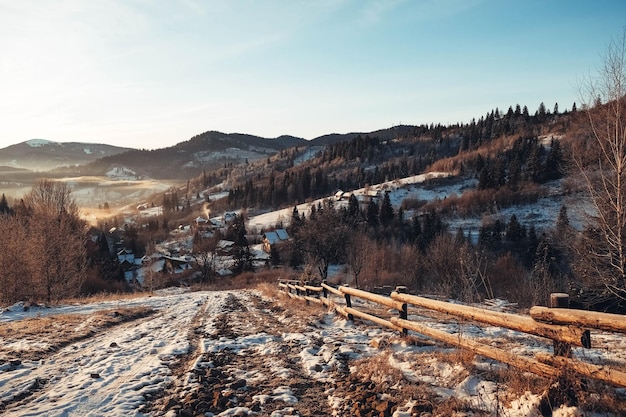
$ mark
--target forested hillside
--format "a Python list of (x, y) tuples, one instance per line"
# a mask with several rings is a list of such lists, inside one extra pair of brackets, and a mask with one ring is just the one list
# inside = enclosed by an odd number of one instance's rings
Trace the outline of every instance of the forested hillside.
[[(605, 104), (580, 112), (575, 106), (561, 113), (557, 104), (551, 112), (541, 103), (532, 116), (525, 106), (511, 106), (506, 113), (496, 109), (467, 124), (402, 126), (367, 134), (346, 135), (342, 140), (323, 138), (324, 145), (285, 138), (285, 142), (271, 142), (275, 149), (263, 148), (267, 156), (194, 165), (198, 154), (229, 150), (236, 141), (248, 149), (259, 151), (258, 138), (243, 135), (227, 137), (212, 131), (170, 149), (146, 152), (132, 151), (115, 157), (116, 163), (148, 166), (152, 163), (164, 172), (184, 165), (191, 174), (186, 185), (156, 196), (149, 205), (161, 207), (155, 216), (138, 217), (129, 222), (111, 215), (90, 232), (93, 237), (84, 250), (84, 264), (74, 284), (60, 285), (57, 297), (109, 288), (122, 289), (127, 286), (122, 267), (114, 252), (124, 249), (139, 256), (148, 255), (155, 246), (192, 219), (212, 213), (238, 212), (233, 222), (225, 228), (212, 230), (209, 234), (194, 233), (192, 246), (184, 250), (194, 259), (188, 279), (216, 284), (221, 240), (233, 241), (233, 274), (258, 272), (250, 247), (253, 232), (246, 224), (248, 211), (262, 212), (293, 207), (290, 218), (284, 218), (275, 227), (285, 227), (290, 241), (271, 250), (267, 266), (282, 267), (293, 277), (311, 281), (338, 279), (366, 288), (402, 284), (417, 292), (431, 292), (468, 301), (500, 297), (525, 305), (542, 304), (551, 291), (571, 292), (573, 300), (591, 308), (621, 310), (621, 297), (611, 297), (596, 278), (601, 269), (589, 270), (589, 257), (576, 255), (584, 252), (597, 232), (591, 223), (582, 230), (570, 226), (567, 206), (563, 204), (551, 227), (537, 229), (533, 220), (497, 214), (504, 208), (534, 204), (552, 196), (586, 195), (580, 185), (581, 166), (594, 166), (588, 151), (573, 164), (576, 147), (582, 143), (594, 150), (588, 116), (601, 112)], [(465, 184), (460, 191), (435, 200), (407, 198), (392, 201), (389, 191), (366, 192), (375, 185), (429, 172), (446, 172), (448, 177), (426, 181), (424, 188)], [(23, 230), (33, 212), (30, 198), (13, 207), (5, 206), (7, 233)], [(55, 299), (54, 283), (44, 273), (29, 298)], [(457, 219), (477, 217), (480, 229), (474, 232), (451, 226)], [(6, 302), (25, 296), (7, 274), (5, 288), (15, 288), (2, 294)], [(316, 201), (306, 213), (297, 211), (295, 205)], [(87, 167), (109, 166), (106, 157)], [(339, 275), (329, 273), (333, 265), (343, 266)], [(13, 252), (7, 250), (4, 262), (9, 264)], [(351, 190), (365, 190), (359, 199)], [(341, 189), (343, 197), (333, 197)]]

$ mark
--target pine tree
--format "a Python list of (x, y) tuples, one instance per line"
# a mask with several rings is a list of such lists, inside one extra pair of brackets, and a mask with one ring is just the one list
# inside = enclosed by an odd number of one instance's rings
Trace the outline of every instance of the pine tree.
[(568, 216), (567, 211), (567, 207), (564, 205), (562, 205), (559, 212), (556, 223), (556, 230), (557, 234), (561, 235), (565, 233), (569, 227), (570, 225)]
[(381, 203), (379, 215), (379, 221), (382, 226), (386, 226), (390, 225), (393, 220), (394, 214), (394, 210), (390, 200), (389, 194), (390, 193), (386, 192)]
[(562, 170), (561, 166), (563, 161), (563, 153), (561, 147), (560, 141), (553, 138), (551, 141), (550, 150), (547, 156), (546, 161), (545, 169), (544, 171), (546, 180), (552, 180), (561, 178), (562, 174)]
[(4, 193), (3, 193), (0, 199), (0, 214), (9, 214), (11, 211), (10, 207), (9, 207), (7, 199)]
[(522, 234), (522, 229), (521, 225), (517, 219), (517, 215), (513, 214), (510, 219), (509, 223), (507, 225), (505, 234), (506, 238), (512, 242), (517, 242), (521, 240), (523, 235)]
[(376, 204), (373, 200), (370, 200), (367, 207), (366, 218), (368, 225), (372, 226), (373, 227), (377, 226), (379, 224), (378, 215), (378, 208)]

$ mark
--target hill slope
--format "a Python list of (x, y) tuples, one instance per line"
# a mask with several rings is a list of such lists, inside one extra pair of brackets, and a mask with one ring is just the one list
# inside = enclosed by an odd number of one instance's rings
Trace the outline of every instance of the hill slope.
[(70, 166), (84, 164), (95, 161), (100, 158), (115, 155), (128, 151), (131, 148), (125, 148), (104, 144), (100, 144), (76, 142), (68, 142), (62, 143), (40, 139), (34, 139), (0, 149), (0, 165), (37, 171), (46, 171), (63, 166)]

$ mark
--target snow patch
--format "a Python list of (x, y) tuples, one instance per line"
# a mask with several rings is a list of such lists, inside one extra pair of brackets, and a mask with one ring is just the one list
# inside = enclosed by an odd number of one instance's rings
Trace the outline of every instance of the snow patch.
[(32, 139), (25, 142), (28, 145), (35, 148), (50, 144), (56, 144), (56, 142), (51, 141), (43, 139)]
[(136, 172), (128, 168), (122, 167), (115, 167), (106, 172), (105, 176), (112, 179), (119, 180), (124, 180), (131, 181), (138, 180), (139, 178)]

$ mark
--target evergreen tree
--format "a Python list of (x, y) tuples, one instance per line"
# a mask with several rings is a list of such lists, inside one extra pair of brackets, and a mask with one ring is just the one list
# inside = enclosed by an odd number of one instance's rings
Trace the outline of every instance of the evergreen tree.
[(522, 229), (521, 225), (517, 219), (517, 215), (513, 214), (510, 219), (509, 223), (507, 224), (506, 231), (506, 238), (512, 242), (517, 242), (521, 240), (523, 236)]
[(561, 178), (562, 174), (562, 170), (561, 166), (563, 162), (563, 153), (561, 147), (560, 140), (552, 138), (551, 142), (550, 149), (546, 159), (545, 170), (545, 180), (552, 180)]
[(527, 265), (532, 265), (534, 261), (536, 251), (539, 244), (539, 240), (537, 236), (536, 231), (534, 224), (531, 224), (528, 231), (526, 257)]
[(537, 111), (539, 118), (540, 121), (545, 119), (546, 114), (546, 108), (544, 103), (542, 102), (541, 102)]
[(357, 220), (359, 216), (360, 212), (359, 202), (353, 192), (350, 196), (348, 201), (348, 205), (347, 214), (350, 219)]
[(509, 161), (508, 176), (508, 184), (511, 189), (516, 190), (519, 183), (521, 179), (522, 169), (522, 165), (520, 160), (517, 154)]
[(502, 222), (498, 219), (497, 218), (492, 227), (492, 242), (497, 244), (500, 243), (503, 229), (502, 224)]
[(419, 244), (420, 238), (421, 240), (422, 229), (420, 221), (418, 216), (414, 216), (412, 220), (412, 235), (413, 241), (417, 244)]
[(570, 226), (569, 220), (567, 212), (567, 207), (564, 205), (562, 205), (559, 212), (556, 223), (556, 231), (558, 235), (561, 235), (565, 233)]
[(7, 199), (4, 193), (3, 193), (0, 199), (0, 214), (9, 214), (11, 211), (10, 207), (9, 207)]
[(382, 226), (386, 226), (390, 225), (393, 220), (394, 214), (393, 206), (392, 206), (388, 192), (385, 192), (383, 199), (381, 203), (379, 215), (379, 221)]
[(370, 200), (370, 201), (367, 206), (366, 218), (368, 225), (374, 227), (378, 226), (379, 222), (378, 219), (378, 208), (376, 204), (373, 200)]
[(252, 262), (252, 255), (249, 248), (249, 243), (246, 236), (245, 221), (243, 216), (237, 215), (232, 225), (232, 232), (235, 236), (234, 253), (235, 266), (234, 269), (237, 274), (245, 271), (253, 271), (254, 269)]
[(540, 182), (541, 178), (542, 171), (541, 156), (541, 151), (542, 147), (535, 142), (531, 149), (530, 154), (526, 163), (525, 170), (525, 179), (529, 181)]

